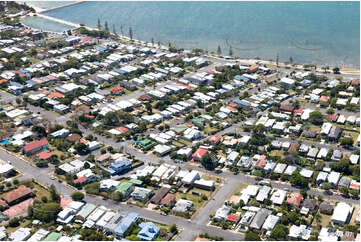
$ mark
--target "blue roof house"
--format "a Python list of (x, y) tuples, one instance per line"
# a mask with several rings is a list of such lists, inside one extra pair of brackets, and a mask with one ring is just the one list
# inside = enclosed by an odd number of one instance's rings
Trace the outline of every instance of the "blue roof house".
[(139, 226), (141, 229), (139, 233), (138, 232), (137, 237), (143, 240), (150, 241), (151, 241), (155, 240), (158, 236), (160, 231), (160, 227), (156, 226), (154, 223), (150, 222), (142, 222)]
[(121, 158), (117, 160), (113, 163), (111, 165), (109, 170), (113, 170), (115, 172), (111, 172), (112, 175), (119, 174), (130, 169), (132, 162), (126, 158), (124, 157)]
[(114, 229), (114, 233), (116, 237), (120, 238), (124, 236), (125, 232), (128, 230), (132, 223), (134, 223), (138, 220), (139, 216), (137, 213), (130, 213), (129, 215), (124, 218), (123, 218), (121, 223)]

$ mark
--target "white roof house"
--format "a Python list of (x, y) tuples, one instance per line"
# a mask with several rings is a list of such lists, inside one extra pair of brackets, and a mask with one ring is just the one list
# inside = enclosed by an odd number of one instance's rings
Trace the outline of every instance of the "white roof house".
[(329, 183), (335, 186), (336, 186), (340, 178), (340, 174), (341, 173), (332, 171), (328, 176), (327, 179)]
[(342, 237), (343, 233), (342, 231), (337, 230), (333, 228), (328, 228), (322, 227), (317, 240), (326, 242), (333, 241), (338, 241), (338, 238), (341, 237)]
[(222, 221), (226, 219), (231, 210), (231, 207), (225, 205), (224, 204), (221, 208), (217, 209), (216, 213), (214, 217), (214, 220), (217, 221)]
[(287, 192), (283, 190), (279, 189), (275, 191), (272, 195), (270, 199), (274, 204), (281, 205), (285, 199), (287, 194)]
[(296, 166), (288, 165), (288, 166), (285, 171), (284, 174), (287, 175), (292, 175), (294, 171), (295, 172), (297, 168)]
[(31, 228), (19, 228), (14, 232), (10, 234), (8, 239), (11, 241), (24, 241), (31, 237)]
[(200, 175), (198, 171), (194, 170), (192, 170), (192, 171), (185, 175), (182, 180), (183, 183), (189, 185), (194, 183), (194, 181), (200, 179)]
[(241, 194), (242, 193), (243, 194), (247, 194), (252, 197), (255, 197), (257, 195), (259, 188), (258, 186), (254, 185), (248, 185), (246, 189), (242, 190)]
[(332, 124), (330, 123), (323, 123), (321, 129), (321, 135), (328, 135), (332, 126)]
[(311, 234), (311, 230), (306, 227), (308, 226), (304, 225), (296, 226), (297, 225), (292, 225), (289, 231), (289, 235), (288, 236), (292, 238), (307, 240), (309, 239)]
[(349, 222), (350, 218), (351, 218), (354, 207), (353, 206), (343, 202), (339, 202), (336, 206), (333, 212), (332, 218), (331, 219), (332, 224), (343, 225)]
[(303, 177), (310, 178), (311, 178), (311, 177), (313, 173), (313, 171), (308, 169), (302, 168), (300, 172), (300, 173)]
[(266, 219), (262, 227), (262, 229), (264, 229), (268, 231), (274, 230), (273, 229), (277, 224), (280, 218), (279, 216), (271, 215), (269, 215)]
[(359, 157), (360, 159), (359, 155), (355, 154), (351, 154), (349, 158), (351, 163), (353, 164), (357, 164), (359, 161)]

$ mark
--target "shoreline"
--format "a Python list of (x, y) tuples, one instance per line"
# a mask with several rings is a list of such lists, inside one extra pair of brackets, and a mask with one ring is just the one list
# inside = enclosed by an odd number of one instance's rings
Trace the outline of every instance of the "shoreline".
[[(55, 22), (73, 27), (75, 28), (84, 27), (90, 30), (97, 30), (97, 28), (91, 27), (85, 25), (81, 26), (80, 24), (65, 20), (49, 16), (41, 13), (46, 12), (75, 5), (82, 3), (87, 1), (78, 1), (73, 3), (72, 3), (52, 8), (46, 9), (39, 7), (34, 6), (31, 2), (27, 2), (27, 5), (33, 7), (36, 12), (26, 16), (33, 16), (35, 15), (42, 18)], [(360, 68), (351, 67), (345, 66), (339, 66), (340, 70), (340, 74), (349, 75), (360, 75)], [(239, 58), (237, 59), (232, 59), (232, 61), (258, 61), (264, 64), (276, 66), (276, 61), (267, 61), (261, 59), (257, 60), (253, 58)], [(307, 65), (307, 63), (297, 64), (294, 66), (283, 62), (279, 62), (279, 67), (284, 67), (282, 68), (288, 67), (296, 69), (303, 70), (303, 65)], [(320, 65), (316, 65), (316, 72), (320, 72), (323, 74), (332, 74), (332, 68), (337, 67), (333, 65), (329, 67), (329, 72), (325, 73), (325, 72)], [(121, 35), (118, 33), (116, 34), (119, 38), (130, 41), (129, 37)], [(210, 54), (206, 55), (204, 55), (212, 58), (216, 58), (224, 60), (225, 59), (218, 56)], [(133, 39), (133, 41), (142, 44), (146, 44), (149, 42), (136, 39)], [(161, 48), (168, 48), (167, 46), (161, 45), (160, 49)], [(45, 31), (48, 32), (59, 33), (52, 31)], [(28, 26), (26, 27), (33, 28)]]

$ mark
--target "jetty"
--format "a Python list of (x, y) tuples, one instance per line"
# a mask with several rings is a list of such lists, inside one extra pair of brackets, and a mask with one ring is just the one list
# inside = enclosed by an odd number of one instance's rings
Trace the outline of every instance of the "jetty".
[(44, 9), (38, 8), (38, 10), (36, 9), (34, 9), (38, 11), (35, 11), (39, 14), (48, 12), (56, 10), (67, 7), (73, 6), (81, 3), (86, 2), (87, 1), (77, 1), (75, 2), (74, 2), (60, 6), (52, 8)]
[(42, 18), (50, 20), (56, 22), (63, 24), (68, 25), (72, 27), (78, 28), (82, 26), (81, 25), (76, 23), (60, 19), (49, 16), (42, 14), (37, 13), (37, 16)]

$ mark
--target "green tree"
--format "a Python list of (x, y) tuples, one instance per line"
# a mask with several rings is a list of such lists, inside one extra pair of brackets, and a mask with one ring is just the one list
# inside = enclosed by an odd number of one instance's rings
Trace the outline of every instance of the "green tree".
[(328, 108), (330, 109), (327, 109), (326, 113), (329, 114), (334, 114), (334, 109), (332, 108)]
[(321, 112), (317, 110), (312, 112), (311, 112), (309, 116), (309, 121), (313, 124), (317, 125), (321, 125), (323, 122), (323, 116)]
[(217, 55), (221, 55), (222, 53), (220, 45), (218, 45), (217, 50)]
[(345, 147), (349, 147), (353, 145), (354, 142), (352, 138), (350, 137), (345, 137), (340, 139), (340, 144)]
[(105, 21), (105, 30), (108, 31), (109, 31), (108, 23), (109, 22)]
[(102, 26), (101, 25), (100, 19), (98, 17), (97, 26), (98, 30), (101, 30)]
[(335, 67), (334, 69), (333, 67), (333, 73), (336, 74), (340, 74), (340, 68), (339, 67)]
[(286, 240), (286, 238), (288, 234), (288, 229), (285, 225), (281, 224), (277, 224), (275, 228), (272, 231), (270, 237), (276, 240)]
[(129, 36), (132, 41), (133, 39), (133, 31), (131, 27), (129, 27)]
[(169, 227), (169, 231), (172, 233), (176, 233), (178, 230), (176, 224), (171, 224)]
[(276, 60), (276, 65), (278, 68), (279, 64), (279, 53), (277, 53)]
[(90, 151), (88, 147), (88, 146), (83, 143), (80, 142), (76, 144), (75, 143), (74, 148), (79, 154), (84, 155), (89, 153)]
[(229, 56), (233, 56), (233, 53), (232, 46), (230, 46), (229, 51)]
[(214, 162), (210, 154), (207, 152), (201, 159), (201, 163), (205, 168), (209, 170), (213, 170), (216, 166), (217, 165), (215, 161)]
[(75, 192), (71, 194), (72, 199), (75, 201), (82, 201), (84, 198), (84, 194), (81, 192)]
[(349, 192), (348, 188), (344, 187), (342, 187), (339, 189), (341, 193), (345, 196), (348, 196)]
[(113, 34), (116, 35), (117, 34), (116, 29), (114, 24), (112, 25), (113, 27)]
[(38, 206), (34, 206), (33, 211), (33, 216), (34, 218), (46, 223), (48, 223), (56, 220), (57, 219), (57, 215), (61, 210), (60, 204), (58, 203), (46, 203)]
[(249, 232), (246, 232), (245, 239), (247, 241), (261, 241), (261, 240), (258, 234), (251, 231), (247, 231)]
[(60, 196), (57, 191), (55, 186), (54, 185), (53, 183), (50, 187), (49, 192), (50, 190), (50, 196), (52, 201), (56, 202), (60, 202)]

